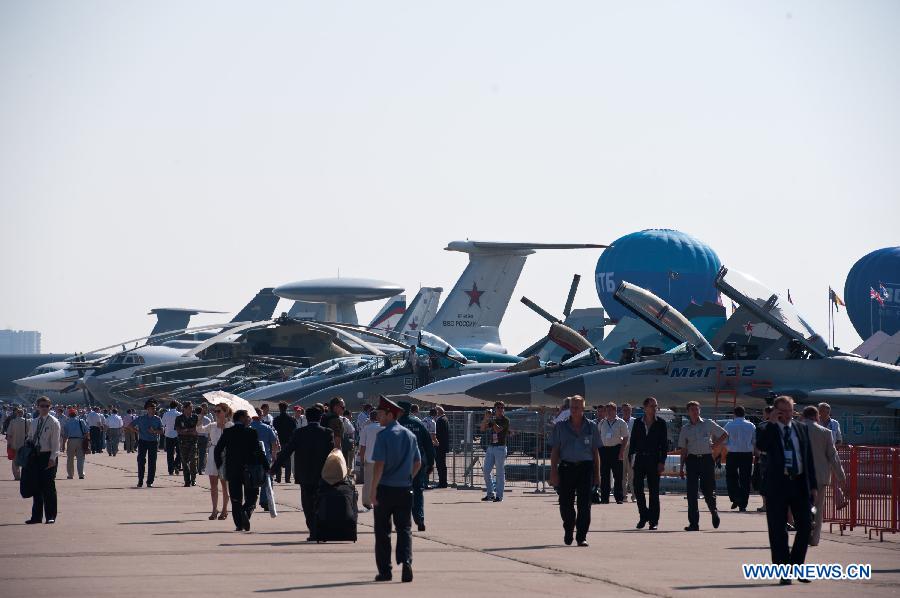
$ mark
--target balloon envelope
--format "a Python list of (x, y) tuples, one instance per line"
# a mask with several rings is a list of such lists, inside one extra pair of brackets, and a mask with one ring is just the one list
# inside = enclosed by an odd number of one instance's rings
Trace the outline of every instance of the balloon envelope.
[(612, 297), (620, 281), (626, 281), (649, 290), (677, 309), (684, 310), (692, 303), (718, 302), (720, 296), (714, 286), (715, 277), (721, 265), (719, 258), (713, 249), (701, 241), (680, 231), (665, 229), (650, 229), (629, 234), (617, 239), (610, 248), (604, 250), (598, 261), (595, 273), (595, 282), (599, 298), (610, 318), (617, 320), (630, 313)]

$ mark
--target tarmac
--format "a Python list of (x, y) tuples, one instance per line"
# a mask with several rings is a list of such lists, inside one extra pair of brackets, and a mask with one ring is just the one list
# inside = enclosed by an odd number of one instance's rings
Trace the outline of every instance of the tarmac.
[[(426, 596), (752, 596), (768, 586), (785, 595), (895, 596), (900, 585), (900, 538), (869, 539), (862, 530), (830, 534), (826, 523), (821, 545), (810, 549), (808, 563), (866, 563), (872, 566), (871, 581), (823, 581), (778, 588), (776, 581), (744, 581), (740, 564), (769, 562), (765, 516), (754, 512), (761, 500), (755, 495), (747, 513), (731, 512), (725, 498), (719, 498), (722, 526), (715, 531), (703, 506), (700, 533), (683, 532), (687, 517), (684, 495), (663, 495), (660, 527), (658, 531), (636, 530), (637, 510), (633, 503), (593, 506), (589, 547), (564, 546), (555, 495), (518, 487), (509, 489), (502, 503), (481, 503), (478, 490), (439, 489), (426, 492), (426, 532), (414, 532), (414, 582), (402, 585), (397, 568), (393, 583), (375, 583), (374, 542), (371, 513), (360, 513), (358, 543), (308, 543), (297, 485), (276, 485), (277, 519), (260, 510), (253, 515), (251, 532), (234, 532), (232, 521), (210, 521), (209, 478), (201, 477), (196, 488), (184, 488), (181, 476), (159, 475), (154, 488), (136, 488), (136, 455), (120, 452), (116, 457), (100, 454), (87, 456), (86, 479), (66, 480), (64, 459), (57, 476), (59, 513), (56, 525), (25, 525), (32, 500), (22, 500), (8, 464), (0, 472), (0, 597), (41, 596), (154, 596), (180, 594), (191, 596), (307, 595)], [(165, 471), (165, 455), (160, 453), (158, 463)]]

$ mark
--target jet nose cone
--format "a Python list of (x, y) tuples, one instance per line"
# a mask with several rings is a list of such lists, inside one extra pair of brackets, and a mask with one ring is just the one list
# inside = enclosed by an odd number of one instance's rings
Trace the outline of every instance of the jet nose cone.
[(562, 399), (570, 396), (577, 395), (585, 396), (585, 384), (583, 376), (578, 376), (560, 382), (554, 385), (548, 387), (544, 390), (548, 394)]
[(37, 390), (60, 390), (69, 384), (66, 380), (66, 372), (63, 370), (56, 371), (30, 376), (14, 380), (14, 384), (27, 388)]
[(503, 401), (507, 403), (527, 403), (531, 393), (531, 385), (529, 375), (522, 373), (511, 373), (474, 386), (465, 391), (467, 395), (487, 402)]

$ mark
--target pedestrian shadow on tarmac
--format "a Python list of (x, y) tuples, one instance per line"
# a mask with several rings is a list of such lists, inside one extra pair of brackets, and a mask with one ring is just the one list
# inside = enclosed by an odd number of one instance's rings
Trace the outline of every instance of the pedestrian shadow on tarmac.
[(149, 525), (170, 524), (174, 524), (194, 522), (204, 521), (200, 519), (190, 519), (188, 520), (173, 520), (151, 521), (143, 521), (125, 522), (121, 522), (120, 525)]
[(777, 582), (764, 584), (745, 582), (747, 583), (725, 584), (713, 584), (703, 585), (681, 586), (673, 586), (672, 589), (677, 590), (685, 590), (683, 591), (710, 589), (744, 589), (757, 590), (762, 587), (780, 586), (780, 582), (776, 581)]
[(502, 552), (509, 551), (532, 550), (536, 550), (558, 548), (564, 548), (565, 544), (550, 544), (546, 545), (537, 545), (531, 546), (511, 547), (489, 548), (480, 549), (483, 552)]
[(299, 590), (305, 590), (324, 589), (345, 587), (354, 586), (371, 585), (377, 583), (373, 581), (349, 581), (347, 582), (342, 582), (323, 584), (277, 588), (256, 590), (255, 593), (285, 592)]

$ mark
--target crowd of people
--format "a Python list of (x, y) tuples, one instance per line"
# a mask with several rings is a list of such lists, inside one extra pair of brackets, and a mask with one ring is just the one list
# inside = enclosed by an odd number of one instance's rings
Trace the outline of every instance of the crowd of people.
[[(450, 425), (443, 409), (437, 406), (421, 419), (418, 405), (381, 397), (377, 407), (367, 404), (354, 420), (339, 396), (305, 410), (280, 403), (274, 417), (265, 403), (258, 409), (233, 411), (227, 401), (215, 404), (170, 401), (160, 416), (157, 400), (147, 400), (142, 414), (127, 410), (54, 406), (42, 396), (31, 410), (6, 406), (0, 413), (14, 478), (21, 481), (22, 496), (32, 498), (32, 514), (26, 523), (54, 523), (57, 516), (56, 476), (58, 459), (65, 453), (67, 479), (85, 479), (85, 453), (116, 455), (120, 447), (137, 456), (137, 487), (153, 488), (158, 452), (165, 451), (168, 475), (182, 477), (185, 488), (196, 485), (198, 475), (208, 475), (211, 506), (210, 520), (226, 520), (230, 512), (236, 531), (249, 531), (251, 517), (257, 506), (277, 516), (273, 482), (297, 483), (310, 541), (328, 541), (335, 532), (317, 508), (326, 492), (344, 492), (352, 502), (353, 540), (358, 499), (363, 511), (374, 510), (377, 582), (392, 579), (391, 548), (392, 523), (397, 532), (396, 559), (403, 581), (412, 581), (412, 523), (425, 532), (425, 491), (436, 468), (438, 489), (448, 487), (446, 458), (450, 450)], [(773, 564), (803, 564), (808, 546), (819, 544), (825, 486), (834, 483), (836, 501), (843, 501), (844, 472), (835, 447), (842, 442), (840, 427), (827, 404), (806, 407), (798, 418), (791, 397), (780, 396), (766, 409), (759, 425), (747, 420), (744, 408), (738, 405), (726, 426), (701, 416), (701, 407), (695, 400), (686, 404), (687, 421), (680, 427), (676, 443), (680, 477), (686, 478), (687, 532), (700, 530), (699, 498), (702, 494), (713, 528), (721, 526), (715, 484), (715, 469), (724, 452), (728, 499), (732, 509), (746, 511), (752, 488), (763, 497)], [(549, 433), (551, 486), (557, 491), (565, 545), (587, 546), (592, 504), (636, 502), (639, 529), (657, 530), (660, 522), (660, 480), (670, 454), (669, 428), (654, 397), (644, 399), (640, 418), (633, 417), (631, 405), (611, 403), (598, 407), (595, 420), (588, 417), (583, 397), (567, 398)], [(484, 501), (503, 502), (510, 422), (501, 401), (483, 415), (479, 428), (484, 436)], [(788, 547), (789, 530), (796, 531), (793, 546)], [(354, 487), (362, 482), (361, 495)]]

